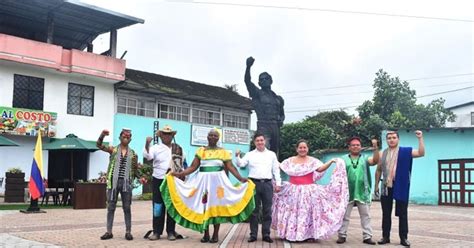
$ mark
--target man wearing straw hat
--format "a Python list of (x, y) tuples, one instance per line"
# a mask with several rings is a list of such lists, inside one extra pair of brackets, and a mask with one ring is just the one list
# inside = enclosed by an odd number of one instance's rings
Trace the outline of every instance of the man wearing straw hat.
[[(167, 172), (170, 170), (178, 172), (183, 169), (183, 161), (184, 161), (182, 149), (180, 146), (172, 142), (177, 132), (173, 130), (171, 126), (165, 125), (163, 128), (157, 131), (156, 136), (160, 138), (161, 144), (150, 145), (153, 137), (147, 137), (143, 156), (146, 160), (153, 160), (153, 166), (152, 188), (153, 200), (153, 234), (147, 237), (150, 240), (158, 240), (162, 234), (164, 229), (165, 215), (166, 211), (160, 190), (160, 187)], [(171, 241), (184, 238), (183, 236), (176, 233), (175, 228), (176, 222), (167, 213), (166, 227), (167, 239)]]

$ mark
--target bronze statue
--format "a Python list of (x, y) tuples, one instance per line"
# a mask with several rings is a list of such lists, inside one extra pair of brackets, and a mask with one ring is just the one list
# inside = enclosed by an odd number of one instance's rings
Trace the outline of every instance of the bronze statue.
[(250, 69), (255, 60), (253, 57), (249, 57), (246, 62), (245, 83), (250, 96), (252, 100), (252, 106), (254, 107), (257, 117), (257, 132), (264, 134), (266, 140), (267, 140), (266, 144), (267, 148), (273, 151), (278, 155), (280, 143), (280, 128), (282, 125), (285, 118), (284, 111), (284, 101), (282, 97), (274, 93), (271, 89), (272, 79), (271, 75), (266, 72), (260, 73), (258, 85), (262, 88), (260, 89), (254, 85), (251, 81)]

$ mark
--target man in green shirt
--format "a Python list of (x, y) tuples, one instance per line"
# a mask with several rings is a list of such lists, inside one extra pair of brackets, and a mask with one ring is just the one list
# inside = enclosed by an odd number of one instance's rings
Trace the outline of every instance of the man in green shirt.
[(379, 154), (377, 141), (376, 139), (372, 139), (373, 157), (369, 157), (365, 155), (361, 154), (361, 141), (359, 137), (353, 137), (348, 140), (348, 144), (350, 153), (342, 157), (346, 164), (346, 168), (348, 180), (349, 192), (349, 201), (341, 228), (338, 232), (339, 237), (336, 243), (341, 244), (346, 242), (347, 234), (352, 208), (357, 205), (361, 221), (363, 232), (363, 243), (373, 245), (377, 244), (372, 239), (372, 229), (370, 225), (370, 217), (369, 213), (371, 200), (371, 178), (369, 165), (370, 166), (376, 165), (379, 159)]

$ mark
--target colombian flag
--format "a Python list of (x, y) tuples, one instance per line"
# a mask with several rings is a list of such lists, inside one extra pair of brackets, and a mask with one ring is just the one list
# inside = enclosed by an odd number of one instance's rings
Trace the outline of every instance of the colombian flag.
[(29, 189), (31, 196), (32, 199), (35, 200), (44, 195), (43, 173), (43, 165), (42, 150), (42, 146), (41, 133), (38, 133), (38, 136), (34, 152), (34, 155), (32, 165), (31, 173), (29, 181)]

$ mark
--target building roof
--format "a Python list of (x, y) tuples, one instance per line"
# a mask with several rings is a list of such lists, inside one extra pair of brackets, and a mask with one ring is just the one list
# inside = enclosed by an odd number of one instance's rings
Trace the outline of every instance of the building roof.
[(73, 0), (16, 0), (12, 1), (3, 1), (0, 5), (0, 32), (18, 37), (45, 42), (47, 37), (48, 23), (48, 15), (52, 13), (54, 22), (53, 35), (53, 44), (59, 45), (65, 48), (83, 50), (87, 47), (87, 44), (93, 41), (98, 35), (109, 32), (113, 29), (118, 29), (139, 23), (144, 23), (144, 20), (119, 13)]
[(467, 106), (472, 105), (474, 105), (474, 101), (469, 101), (471, 102), (467, 102), (462, 104), (455, 105), (447, 108), (446, 109), (450, 110), (458, 108)]
[(214, 86), (196, 82), (180, 79), (132, 69), (127, 69), (126, 71), (125, 80), (116, 84), (116, 89), (121, 89), (134, 91), (177, 98), (200, 103), (204, 103), (241, 109), (250, 111), (253, 109), (250, 98), (242, 96), (237, 93), (222, 87)]

